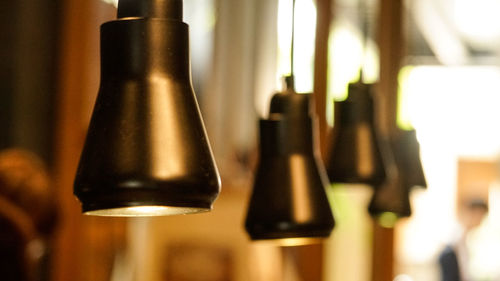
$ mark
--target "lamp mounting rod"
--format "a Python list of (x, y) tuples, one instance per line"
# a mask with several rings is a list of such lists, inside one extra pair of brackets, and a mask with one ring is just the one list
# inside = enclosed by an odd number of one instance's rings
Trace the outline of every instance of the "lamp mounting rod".
[(118, 18), (128, 18), (132, 17), (145, 18), (163, 18), (177, 20), (182, 21), (183, 17), (183, 0), (119, 0), (118, 5)]
[(362, 35), (361, 41), (362, 47), (362, 58), (360, 67), (359, 72), (359, 82), (363, 83), (364, 77), (364, 73), (363, 69), (365, 64), (367, 60), (367, 54), (369, 39), (369, 27), (367, 7), (365, 0), (360, 0), (358, 3), (358, 14), (360, 27)]
[(290, 53), (290, 75), (287, 77), (285, 77), (285, 83), (287, 90), (291, 90), (295, 91), (295, 87), (294, 68), (294, 63), (295, 41), (295, 27), (296, 5), (296, 0), (292, 0), (292, 7), (291, 28), (291, 32)]

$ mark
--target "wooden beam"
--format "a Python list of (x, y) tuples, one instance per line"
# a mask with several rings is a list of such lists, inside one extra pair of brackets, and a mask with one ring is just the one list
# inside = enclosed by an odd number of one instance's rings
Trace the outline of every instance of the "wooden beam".
[[(378, 86), (376, 99), (378, 108), (376, 108), (378, 125), (382, 136), (385, 138), (389, 138), (397, 133), (398, 76), (401, 67), (404, 50), (405, 40), (403, 32), (403, 0), (381, 0), (379, 3), (378, 30), (377, 39), (380, 52), (380, 77)], [(372, 281), (391, 281), (394, 277), (394, 228), (384, 228), (375, 222), (373, 232)]]
[(72, 194), (72, 183), (82, 145), (81, 117), (82, 87), (84, 72), (84, 62), (87, 58), (80, 48), (85, 45), (87, 25), (83, 24), (90, 13), (90, 1), (69, 0), (64, 2), (65, 6), (63, 10), (63, 29), (60, 62), (60, 80), (57, 110), (57, 122), (54, 153), (55, 153), (55, 169), (54, 174), (60, 208), (61, 219), (56, 239), (52, 265), (52, 277), (54, 281), (79, 280), (79, 268), (82, 261), (80, 256), (82, 235), (81, 218), (78, 205)]
[(381, 226), (376, 222), (374, 222), (373, 227), (373, 236), (374, 234), (372, 257), (372, 281), (392, 281), (394, 276), (394, 268), (393, 264), (394, 258), (394, 228), (385, 228)]
[[(327, 137), (329, 129), (326, 117), (327, 100), (328, 70), (328, 46), (332, 13), (333, 0), (316, 0), (317, 13), (316, 34), (315, 50), (314, 71), (314, 91), (315, 109), (318, 120), (319, 130), (319, 145), (322, 158), (326, 160), (327, 146)], [(285, 251), (284, 254), (296, 256), (297, 267), (297, 271), (300, 276), (301, 280), (319, 281), (323, 280), (324, 244), (299, 247), (292, 250)]]
[[(124, 229), (124, 220), (108, 220), (92, 218), (82, 216), (79, 203), (73, 195), (73, 182), (86, 133), (88, 122), (98, 88), (99, 78), (99, 25), (108, 19), (112, 19), (115, 13), (114, 8), (99, 0), (67, 0), (63, 5), (62, 35), (59, 62), (59, 83), (57, 97), (57, 121), (54, 141), (54, 178), (58, 200), (60, 204), (60, 216), (59, 227), (55, 238), (51, 273), (53, 281), (65, 281), (70, 280), (77, 281), (88, 280), (99, 281), (108, 279), (110, 274), (100, 274), (96, 273), (110, 268), (101, 260), (105, 253), (107, 258), (106, 262), (114, 258), (113, 247), (117, 248), (122, 246), (115, 245), (116, 241), (122, 241), (125, 234), (121, 231), (116, 236), (112, 236), (114, 228)], [(105, 238), (96, 238), (95, 232), (104, 234)]]
[(314, 82), (314, 89), (315, 107), (319, 125), (319, 141), (321, 153), (325, 160), (327, 149), (327, 137), (329, 129), (326, 117), (327, 100), (328, 70), (328, 46), (330, 30), (330, 25), (332, 18), (332, 14), (333, 0), (316, 0), (317, 10), (316, 38), (315, 51)]
[(283, 269), (283, 278), (287, 280), (292, 279), (298, 280), (317, 281), (323, 280), (323, 261), (322, 259), (324, 250), (323, 244), (315, 244), (311, 245), (290, 247), (283, 247), (282, 250), (284, 268)]
[(403, 31), (403, 0), (381, 0), (380, 3), (378, 21), (378, 30), (377, 39), (380, 52), (380, 76), (377, 94), (379, 125), (383, 135), (392, 135), (396, 132), (397, 124), (398, 75), (401, 67), (405, 42)]

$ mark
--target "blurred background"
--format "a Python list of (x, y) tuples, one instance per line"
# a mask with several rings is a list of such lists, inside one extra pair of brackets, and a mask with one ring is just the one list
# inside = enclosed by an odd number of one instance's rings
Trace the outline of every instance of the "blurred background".
[[(294, 68), (297, 92), (314, 92), (319, 120), (321, 153), (327, 155), (330, 132), (334, 123), (334, 101), (346, 99), (348, 83), (357, 81), (362, 66), (365, 82), (377, 83), (377, 118), (381, 131), (389, 134), (395, 127), (416, 129), (428, 188), (411, 192), (412, 216), (400, 220), (391, 228), (372, 224), (362, 198), (346, 198), (329, 189), (337, 225), (330, 239), (319, 245), (282, 248), (268, 243), (251, 243), (243, 227), (257, 159), (258, 118), (265, 117), (272, 94), (281, 89), (281, 77), (290, 73), (291, 0), (184, 0), (184, 19), (190, 26), (193, 83), (223, 183), (222, 192), (210, 214), (156, 218), (102, 218), (82, 216), (72, 188), (76, 168), (99, 85), (99, 25), (116, 17), (116, 2), (111, 0), (20, 0), (0, 2), (0, 214), (0, 242), (6, 245), (0, 253), (0, 268), (12, 268), (15, 259), (10, 253), (27, 252), (31, 260), (28, 280), (79, 281), (265, 281), (362, 281), (367, 280), (430, 281), (441, 280), (438, 260), (442, 250), (462, 232), (461, 208), (470, 199), (481, 200), (489, 204), (488, 216), (467, 236), (468, 270), (472, 280), (500, 280), (500, 131), (496, 127), (500, 119), (500, 0), (296, 0)], [(9, 182), (16, 181), (19, 190), (8, 190)]]

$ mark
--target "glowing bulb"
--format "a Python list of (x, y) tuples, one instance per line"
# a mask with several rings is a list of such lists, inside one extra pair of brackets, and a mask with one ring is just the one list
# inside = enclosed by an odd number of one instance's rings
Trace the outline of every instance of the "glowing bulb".
[(323, 239), (319, 238), (311, 237), (300, 237), (296, 238), (290, 238), (276, 239), (262, 240), (258, 241), (258, 243), (267, 244), (271, 244), (275, 246), (287, 247), (298, 246), (308, 245), (321, 243)]
[(158, 216), (176, 215), (183, 214), (189, 214), (209, 211), (209, 209), (197, 208), (182, 207), (162, 206), (131, 206), (133, 207), (115, 208), (107, 209), (85, 212), (85, 215), (103, 216), (124, 217), (135, 217)]

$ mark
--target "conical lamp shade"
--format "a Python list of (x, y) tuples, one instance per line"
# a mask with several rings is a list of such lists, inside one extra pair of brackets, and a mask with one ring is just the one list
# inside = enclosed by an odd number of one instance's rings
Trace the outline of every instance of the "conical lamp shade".
[(373, 185), (373, 186), (381, 184), (385, 179), (386, 175), (384, 163), (379, 146), (379, 142), (374, 123), (374, 107), (371, 94), (372, 88), (370, 84), (355, 83), (349, 85), (349, 92), (348, 97), (345, 101), (335, 102), (335, 119), (334, 132), (331, 139), (330, 153), (327, 165), (327, 171), (331, 183), (357, 183)]
[(323, 238), (329, 236), (334, 226), (334, 220), (325, 189), (327, 182), (326, 174), (315, 149), (313, 120), (309, 114), (310, 94), (298, 94), (290, 92), (285, 94), (276, 94), (273, 98), (271, 104), (271, 112), (269, 120), (260, 120), (260, 158), (257, 170), (245, 225), (247, 231), (253, 240), (279, 239), (286, 241), (292, 239)]
[(409, 189), (402, 184), (401, 179), (396, 181), (388, 182), (377, 188), (376, 188), (373, 196), (369, 206), (369, 213), (374, 217), (382, 215), (385, 213), (391, 213), (399, 218), (403, 217), (407, 217), (411, 215), (411, 207), (409, 199)]
[(400, 130), (393, 146), (396, 161), (405, 186), (411, 188), (416, 186), (426, 188), (427, 184), (422, 165), (420, 155), (420, 147), (417, 139), (415, 130)]
[(105, 23), (101, 28), (101, 83), (74, 184), (74, 192), (81, 202), (85, 214), (111, 216), (145, 216), (193, 213), (210, 210), (220, 190), (220, 181), (191, 83), (188, 34), (188, 26), (182, 22), (182, 0), (120, 0), (118, 8), (118, 20)]
[(369, 213), (374, 217), (384, 220), (385, 218), (387, 225), (387, 219), (393, 219), (394, 221), (399, 218), (411, 216), (411, 208), (409, 196), (410, 190), (405, 184), (396, 162), (390, 146), (390, 142), (382, 140), (380, 143), (386, 166), (387, 176), (385, 182), (378, 186), (375, 186), (375, 190), (368, 208)]

